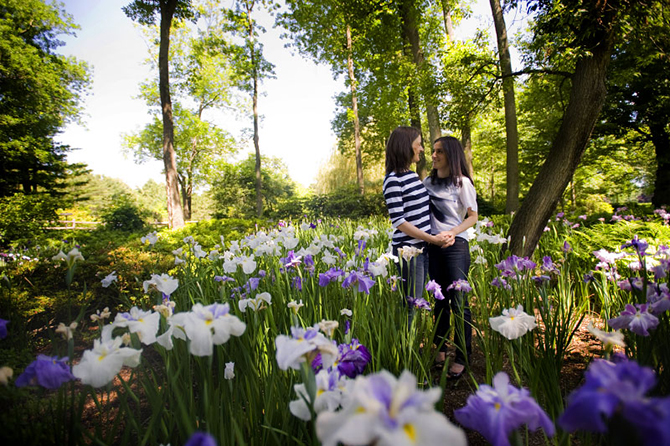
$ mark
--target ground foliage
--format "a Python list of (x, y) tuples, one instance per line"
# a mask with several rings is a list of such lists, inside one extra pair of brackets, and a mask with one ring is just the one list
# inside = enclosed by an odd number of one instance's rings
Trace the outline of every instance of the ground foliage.
[[(256, 260), (277, 282), (261, 279), (263, 289), (272, 293), (272, 305), (262, 312), (238, 313), (248, 324), (246, 337), (222, 347), (209, 361), (193, 360), (161, 373), (165, 358), (158, 348), (145, 346), (145, 366), (125, 372), (121, 380), (99, 394), (99, 410), (89, 405), (84, 420), (68, 419), (54, 392), (0, 387), (0, 398), (15, 409), (3, 414), (3, 424), (12, 422), (16, 429), (4, 431), (5, 438), (24, 444), (82, 439), (91, 434), (105, 442), (136, 443), (146, 434), (143, 441), (184, 441), (191, 432), (193, 419), (165, 409), (180, 406), (188, 393), (188, 413), (199, 413), (202, 420), (227, 419), (222, 426), (207, 425), (223, 441), (285, 445), (287, 433), (293, 442), (309, 442), (310, 428), (287, 413), (285, 404), (297, 377), (274, 369), (272, 339), (276, 333), (286, 333), (293, 321), (285, 315), (287, 301), (301, 298), (307, 306), (299, 314), (306, 325), (338, 315), (341, 305), (354, 309), (354, 333), (373, 353), (372, 370), (382, 367), (396, 374), (408, 367), (429, 384), (438, 384), (445, 375), (430, 368), (434, 354), (430, 348), (417, 349), (432, 329), (430, 313), (417, 318), (418, 339), (387, 328), (401, 322), (403, 312), (384, 281), (378, 279), (369, 297), (359, 291), (353, 300), (350, 292), (338, 286), (319, 288), (307, 270), (302, 271), (302, 292), (295, 289), (291, 279), (299, 271), (281, 271), (273, 258)], [(232, 248), (236, 240), (253, 242), (261, 234), (286, 227), (292, 223), (228, 219), (191, 224), (178, 231), (161, 230), (154, 239), (146, 234), (104, 230), (89, 232), (53, 232), (28, 248), (2, 254), (0, 293), (0, 316), (10, 320), (9, 336), (0, 343), (0, 363), (22, 371), (37, 351), (67, 355), (69, 343), (53, 332), (59, 322), (79, 319), (75, 349), (87, 348), (98, 334), (95, 323), (88, 322), (88, 317), (106, 306), (116, 313), (133, 307), (150, 308), (157, 296), (142, 289), (142, 282), (158, 270), (178, 277), (181, 285), (172, 297), (180, 308), (188, 308), (192, 302), (236, 301), (234, 286), (210, 280), (213, 274), (221, 274), (219, 262), (190, 257), (188, 245), (196, 243), (210, 253)], [(528, 350), (521, 341), (508, 351), (498, 334), (487, 329), (487, 319), (516, 302), (524, 302), (524, 308), (538, 308), (533, 291), (538, 289), (528, 277), (509, 294), (488, 284), (497, 269), (490, 266), (505, 257), (498, 245), (473, 241), (473, 268), (469, 280), (475, 289), (473, 300), (476, 317), (478, 352), (468, 380), (461, 383), (489, 382), (497, 369), (519, 374), (520, 380), (554, 417), (563, 409), (563, 400), (578, 381), (572, 379), (569, 385), (558, 374), (585, 313), (594, 321), (622, 310), (626, 294), (609, 289), (615, 301), (603, 300), (602, 291), (582, 285), (582, 276), (595, 268), (594, 250), (615, 251), (636, 235), (656, 245), (670, 243), (670, 230), (659, 212), (640, 219), (622, 207), (613, 215), (558, 215), (550, 221), (536, 253), (538, 263), (543, 256), (550, 256), (560, 265), (561, 275), (552, 277), (549, 295), (540, 287), (540, 298), (557, 298), (552, 308), (573, 301), (560, 325), (556, 340), (547, 345), (549, 326), (529, 335), (541, 348)], [(359, 239), (367, 241), (371, 261), (386, 248), (388, 223), (384, 217), (355, 221), (325, 218), (293, 222), (304, 245), (325, 234), (338, 234), (338, 244), (354, 261)], [(49, 259), (60, 249), (67, 251), (75, 246), (85, 255), (85, 261), (77, 263), (70, 283), (64, 281), (65, 265)], [(224, 360), (235, 359), (239, 385), (218, 387), (216, 379), (222, 379)], [(503, 234), (511, 220), (506, 216), (496, 216), (480, 229), (482, 233)], [(205, 387), (181, 388), (212, 368), (215, 375)], [(240, 399), (247, 402), (245, 420), (230, 418), (230, 410)], [(114, 270), (119, 278), (111, 288), (104, 288), (99, 281)], [(208, 396), (225, 402), (217, 408), (207, 404), (206, 393), (216, 388), (219, 393)], [(82, 399), (71, 400), (75, 407), (94, 395), (77, 384)], [(181, 248), (187, 264), (175, 265), (173, 250)], [(644, 346), (626, 335), (632, 355)], [(666, 372), (659, 390), (664, 395), (669, 390)], [(232, 275), (241, 286), (246, 276), (239, 270)], [(446, 398), (455, 398), (460, 393), (447, 385)], [(57, 421), (52, 425), (38, 420), (46, 414)], [(447, 403), (448, 413), (456, 408), (452, 399)], [(174, 391), (154, 393), (166, 385)], [(540, 313), (545, 324), (554, 319)], [(519, 362), (524, 355), (534, 364)], [(179, 355), (189, 354), (178, 344)], [(257, 382), (250, 375), (257, 374), (262, 379)], [(165, 430), (165, 422), (176, 429)], [(121, 410), (133, 416), (119, 416)], [(489, 266), (481, 264), (484, 257)]]

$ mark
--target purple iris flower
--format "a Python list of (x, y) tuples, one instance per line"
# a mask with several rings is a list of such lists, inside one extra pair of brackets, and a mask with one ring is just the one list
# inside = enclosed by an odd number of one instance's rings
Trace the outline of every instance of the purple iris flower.
[(311, 229), (315, 229), (317, 226), (316, 224), (312, 223), (310, 223), (310, 227)]
[[(340, 376), (344, 375), (352, 379), (363, 373), (366, 366), (371, 360), (371, 355), (367, 348), (356, 339), (352, 339), (351, 344), (338, 344), (338, 357), (335, 363)], [(311, 364), (313, 370), (318, 373), (323, 367), (320, 353), (318, 353), (313, 360)]]
[(650, 312), (655, 315), (659, 315), (670, 309), (670, 293), (667, 284), (655, 285), (657, 284), (649, 284), (647, 291), (647, 302), (650, 308)]
[[(404, 282), (405, 280), (399, 276), (394, 275), (394, 276), (389, 277), (389, 279), (387, 279), (387, 284), (388, 282), (391, 286), (391, 291), (396, 291), (397, 289), (398, 281)], [(441, 289), (440, 287), (440, 291), (441, 293)], [(444, 296), (441, 297), (444, 298)]]
[(345, 375), (352, 379), (361, 374), (362, 374), (366, 366), (371, 360), (371, 355), (367, 348), (356, 339), (352, 339), (351, 344), (340, 344), (338, 347), (339, 353), (339, 357), (337, 361), (337, 368), (341, 375)]
[(258, 275), (262, 278), (266, 277), (267, 274), (265, 270), (259, 270)]
[(558, 213), (557, 213), (556, 217), (557, 221), (564, 217), (565, 213), (564, 212), (560, 212)]
[(241, 299), (242, 297), (243, 299), (245, 295), (246, 297), (246, 292), (243, 291), (244, 288), (240, 286), (241, 287), (235, 287), (231, 289), (231, 298), (235, 298), (237, 297)]
[(348, 334), (351, 328), (351, 321), (347, 319), (345, 322), (345, 333), (344, 331), (345, 337)]
[(643, 336), (648, 336), (649, 334), (648, 329), (655, 329), (659, 323), (659, 319), (650, 312), (650, 308), (648, 304), (637, 304), (634, 306), (628, 303), (618, 317), (607, 320), (610, 327), (616, 330), (627, 328), (637, 334)]
[(340, 248), (336, 247), (332, 248), (337, 252), (341, 259), (342, 259), (346, 257), (346, 255)]
[(659, 280), (663, 279), (667, 277), (668, 268), (669, 264), (668, 259), (661, 259), (659, 264), (652, 267), (651, 270), (653, 272), (655, 280)]
[(594, 281), (595, 277), (593, 272), (588, 273), (584, 274), (583, 279), (584, 283), (588, 284), (589, 283), (593, 281)]
[(631, 241), (626, 243), (621, 246), (621, 250), (629, 247), (633, 247), (639, 256), (643, 256), (647, 255), (645, 250), (648, 248), (648, 244), (644, 239), (639, 239), (636, 234)]
[(299, 275), (292, 278), (292, 286), (293, 288), (299, 290), (297, 291), (302, 291), (302, 280)]
[(302, 264), (301, 256), (297, 256), (295, 255), (293, 250), (290, 250), (287, 255), (286, 257), (280, 258), (280, 262), (282, 263), (285, 268), (297, 267), (301, 262)]
[(573, 250), (570, 244), (566, 241), (565, 241), (562, 249), (565, 254), (566, 254), (573, 251)]
[(512, 255), (494, 266), (500, 271), (503, 276), (508, 277), (515, 277), (524, 272), (533, 269), (537, 266), (535, 262), (531, 261), (528, 257), (521, 258), (515, 255)]
[(224, 275), (222, 276), (214, 276), (214, 280), (218, 282), (233, 282), (236, 280), (231, 277)]
[(364, 251), (366, 247), (366, 243), (365, 240), (361, 239), (359, 239), (357, 248), (355, 250), (355, 255), (357, 256), (361, 256)]
[(420, 309), (431, 310), (431, 308), (430, 303), (423, 298), (414, 298), (410, 296), (407, 296), (406, 299), (408, 304), (413, 307)]
[(323, 273), (319, 274), (319, 286), (324, 287), (334, 280), (338, 277), (342, 276), (346, 273), (342, 270), (338, 268), (334, 267)]
[(430, 280), (426, 285), (425, 289), (427, 290), (425, 291), (433, 292), (433, 295), (435, 299), (440, 300), (444, 300), (444, 296), (442, 292), (441, 286), (434, 280)]
[(67, 358), (58, 359), (58, 356), (51, 357), (44, 355), (38, 355), (37, 359), (27, 366), (23, 373), (16, 379), (15, 384), (18, 388), (28, 385), (39, 385), (45, 388), (54, 390), (59, 388), (63, 383), (76, 379), (71, 373), (67, 362)]
[(470, 292), (473, 290), (472, 289), (467, 280), (462, 279), (458, 279), (451, 284), (447, 287), (447, 291), (454, 289), (456, 291), (466, 292)]
[(256, 290), (258, 287), (259, 283), (261, 279), (253, 277), (248, 280), (248, 281), (244, 286), (244, 288), (248, 291)]
[(553, 262), (552, 258), (549, 256), (544, 256), (543, 258), (543, 262), (541, 268), (544, 272), (549, 273), (558, 273), (559, 271), (555, 264)]
[(568, 432), (579, 430), (602, 432), (607, 430), (606, 420), (618, 412), (635, 427), (644, 440), (642, 444), (668, 444), (670, 440), (670, 398), (651, 398), (645, 395), (656, 385), (656, 378), (652, 368), (639, 366), (635, 361), (621, 360), (613, 362), (596, 358), (591, 364), (585, 374), (585, 383), (568, 397), (568, 404), (565, 411), (558, 420), (559, 425)]
[(359, 292), (364, 292), (368, 295), (370, 289), (374, 284), (375, 282), (364, 274), (356, 271), (351, 271), (342, 283), (342, 288), (348, 288), (352, 286), (357, 283)]
[(0, 339), (5, 339), (3, 338), (7, 337), (8, 332), (6, 327), (9, 322), (10, 321), (6, 320), (0, 318)]
[(500, 277), (497, 277), (492, 280), (491, 285), (497, 288), (503, 288), (507, 290), (511, 290), (511, 287), (504, 278)]
[(213, 436), (208, 433), (204, 432), (194, 432), (184, 446), (217, 446), (217, 443)]
[(305, 269), (309, 271), (313, 275), (315, 267), (315, 266), (312, 254), (308, 254), (304, 256), (303, 260)]
[(468, 397), (466, 406), (453, 412), (456, 420), (465, 427), (475, 430), (480, 433), (495, 446), (510, 446), (509, 437), (512, 431), (526, 424), (530, 430), (536, 430), (541, 427), (550, 438), (555, 432), (555, 428), (551, 420), (532, 397), (527, 389), (519, 389), (509, 384), (509, 378), (505, 372), (499, 372), (493, 379), (493, 387), (485, 384), (480, 385), (476, 393)]
[(542, 284), (551, 280), (551, 277), (546, 275), (540, 275), (536, 276), (533, 276), (532, 279), (538, 284)]

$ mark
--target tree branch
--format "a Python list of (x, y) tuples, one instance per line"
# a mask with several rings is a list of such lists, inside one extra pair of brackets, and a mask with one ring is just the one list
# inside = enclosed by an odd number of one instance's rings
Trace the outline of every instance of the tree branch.
[(514, 72), (507, 76), (501, 75), (496, 76), (497, 79), (503, 79), (506, 77), (513, 77), (522, 75), (527, 74), (545, 74), (561, 76), (565, 77), (570, 78), (572, 77), (574, 73), (559, 70), (537, 69), (530, 69), (526, 70), (522, 70)]

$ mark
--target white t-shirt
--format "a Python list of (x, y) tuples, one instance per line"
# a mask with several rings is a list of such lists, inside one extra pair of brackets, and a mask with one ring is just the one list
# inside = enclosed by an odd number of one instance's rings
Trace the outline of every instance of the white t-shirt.
[[(448, 185), (443, 181), (438, 180), (433, 184), (430, 177), (426, 177), (423, 182), (428, 192), (430, 198), (431, 224), (431, 234), (436, 235), (443, 231), (449, 230), (461, 224), (467, 216), (467, 209), (470, 208), (477, 213), (476, 191), (472, 182), (468, 177), (462, 177), (462, 186)], [(467, 240), (469, 239), (467, 231), (464, 231), (456, 235)]]

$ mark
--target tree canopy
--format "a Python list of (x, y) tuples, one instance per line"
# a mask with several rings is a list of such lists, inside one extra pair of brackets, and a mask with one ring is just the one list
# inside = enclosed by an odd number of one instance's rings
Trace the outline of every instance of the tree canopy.
[(57, 142), (53, 139), (66, 123), (78, 117), (81, 98), (88, 84), (88, 73), (86, 63), (58, 54), (57, 49), (64, 44), (57, 38), (61, 35), (73, 34), (76, 28), (71, 17), (56, 5), (48, 5), (39, 0), (3, 0), (0, 4), (0, 91), (0, 197), (18, 193), (48, 192), (55, 195), (61, 190), (67, 167), (66, 155), (70, 148)]

